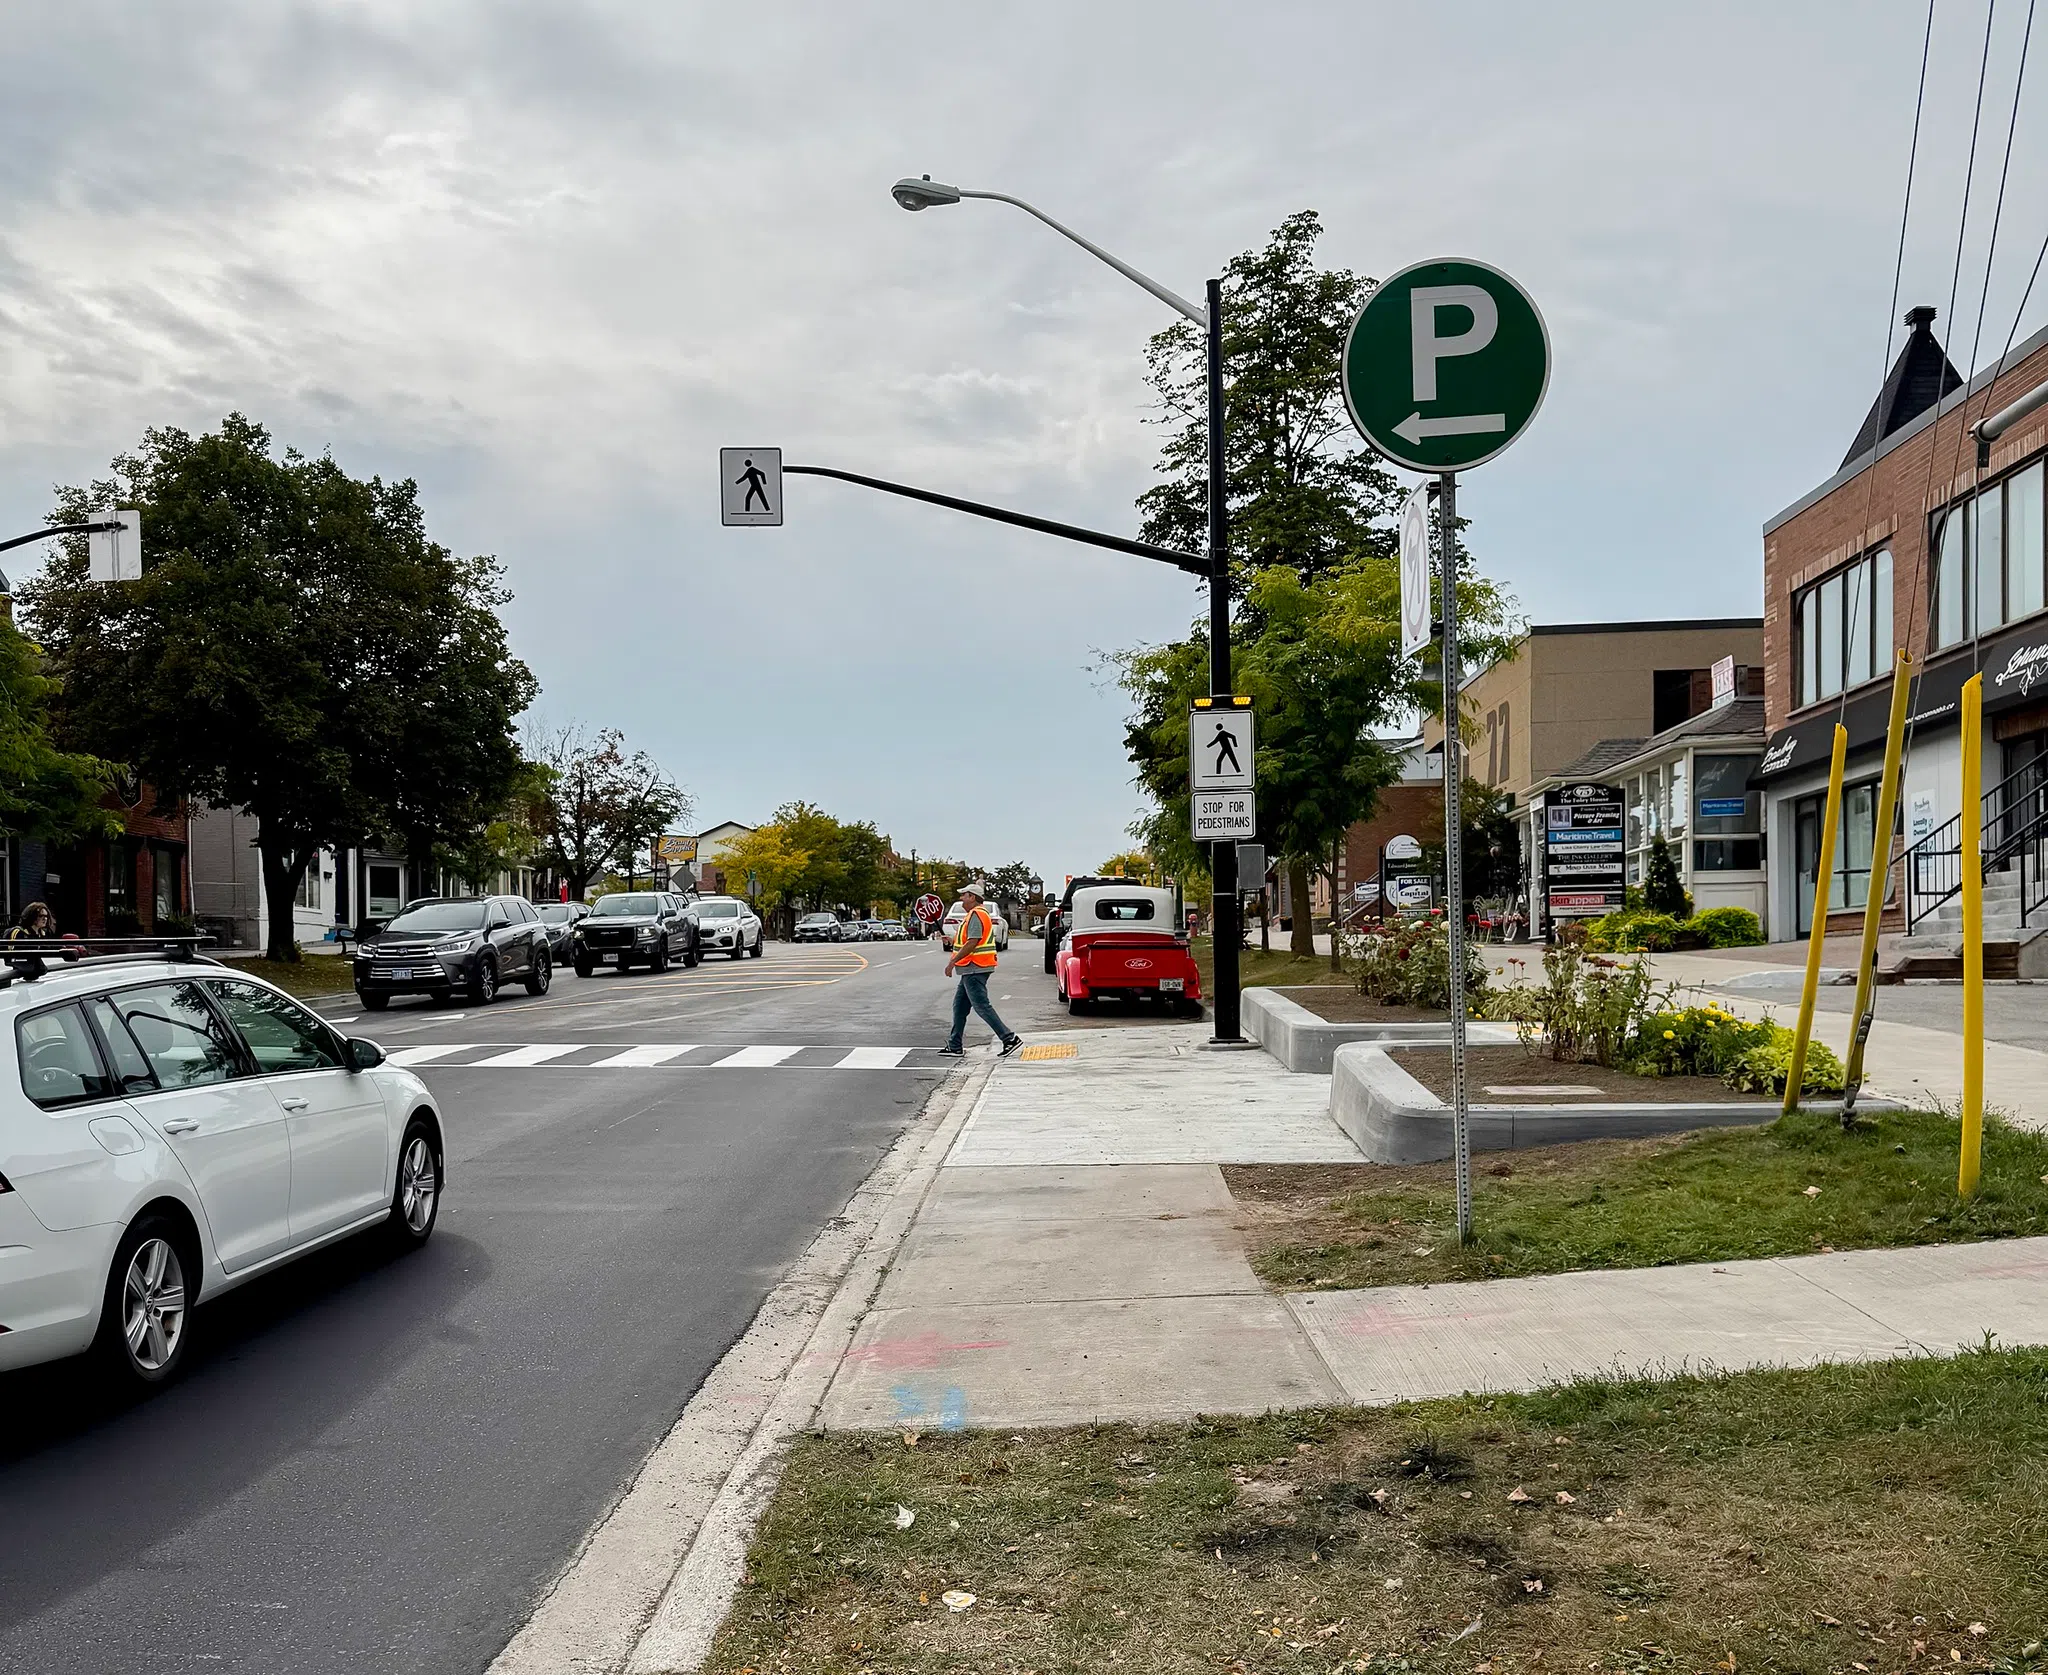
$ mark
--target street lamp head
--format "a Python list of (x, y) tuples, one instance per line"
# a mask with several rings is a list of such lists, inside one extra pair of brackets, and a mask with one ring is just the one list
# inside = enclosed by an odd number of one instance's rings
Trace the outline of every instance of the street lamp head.
[(905, 178), (898, 181), (892, 189), (892, 196), (900, 207), (908, 211), (919, 211), (931, 207), (954, 204), (961, 200), (961, 191), (954, 186), (933, 182), (929, 174), (918, 178)]

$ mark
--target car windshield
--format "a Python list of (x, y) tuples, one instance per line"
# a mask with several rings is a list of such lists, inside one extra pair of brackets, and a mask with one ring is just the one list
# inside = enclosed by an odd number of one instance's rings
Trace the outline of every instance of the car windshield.
[(634, 893), (609, 895), (600, 899), (592, 908), (593, 916), (655, 916), (661, 910), (661, 898), (656, 894)]
[(804, 916), (801, 922), (809, 924), (829, 924), (836, 923), (836, 916), (829, 913), (815, 913)]
[(712, 902), (699, 902), (697, 910), (701, 917), (734, 917), (738, 915), (739, 909), (738, 904), (733, 902)]
[(571, 923), (577, 914), (574, 904), (558, 903), (542, 906), (537, 910), (542, 921), (553, 924)]
[(390, 922), (386, 928), (397, 931), (451, 931), (480, 929), (485, 921), (485, 903), (478, 900), (427, 904), (404, 912)]

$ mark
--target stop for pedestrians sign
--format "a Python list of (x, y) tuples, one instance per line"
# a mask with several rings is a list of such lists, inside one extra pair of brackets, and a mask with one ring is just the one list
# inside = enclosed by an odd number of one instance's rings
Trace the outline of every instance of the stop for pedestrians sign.
[(1504, 450), (1528, 425), (1546, 394), (1550, 357), (1546, 326), (1531, 297), (1510, 277), (1481, 262), (1443, 259), (1414, 264), (1382, 282), (1354, 319), (1343, 355), (1342, 384), (1353, 422), (1367, 441), (1388, 460), (1407, 469), (1430, 473), (1455, 472), (1482, 463)]
[(927, 893), (917, 898), (913, 904), (913, 913), (922, 922), (927, 924), (936, 923), (944, 916), (945, 905), (941, 897), (935, 894)]

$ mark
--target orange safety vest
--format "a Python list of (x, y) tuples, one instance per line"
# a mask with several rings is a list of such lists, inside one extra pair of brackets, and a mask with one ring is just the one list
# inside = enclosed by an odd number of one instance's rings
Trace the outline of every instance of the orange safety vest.
[(997, 963), (993, 922), (985, 907), (978, 906), (963, 917), (956, 939), (955, 965), (994, 969)]

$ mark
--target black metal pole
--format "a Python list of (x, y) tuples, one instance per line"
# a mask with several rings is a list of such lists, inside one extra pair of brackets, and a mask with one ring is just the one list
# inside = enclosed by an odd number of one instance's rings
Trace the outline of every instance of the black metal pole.
[[(1230, 603), (1221, 303), (1221, 281), (1212, 278), (1207, 285), (1207, 349), (1209, 548), (1209, 649), (1211, 697), (1227, 702), (1233, 691), (1229, 634)], [(1212, 920), (1214, 963), (1213, 1040), (1233, 1043), (1241, 1039), (1240, 939), (1236, 844), (1234, 839), (1212, 844)]]

